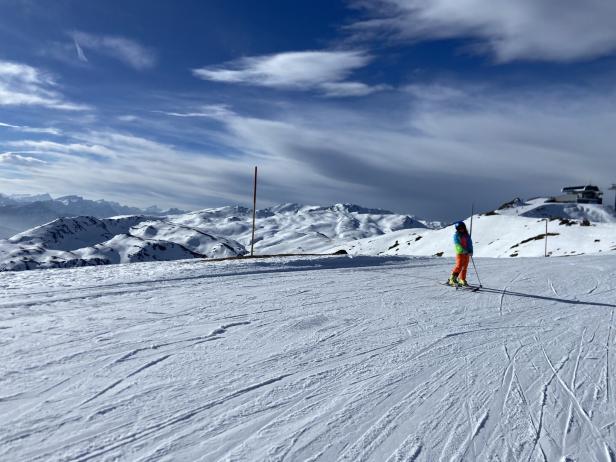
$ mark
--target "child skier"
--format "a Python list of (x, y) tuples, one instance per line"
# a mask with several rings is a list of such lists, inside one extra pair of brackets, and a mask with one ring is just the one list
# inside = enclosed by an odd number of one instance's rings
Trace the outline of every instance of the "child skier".
[(470, 259), (473, 253), (473, 244), (464, 222), (461, 221), (454, 224), (456, 232), (453, 239), (456, 253), (456, 264), (452, 271), (451, 277), (448, 282), (451, 286), (461, 285), (462, 286), (468, 286), (466, 279), (467, 270)]

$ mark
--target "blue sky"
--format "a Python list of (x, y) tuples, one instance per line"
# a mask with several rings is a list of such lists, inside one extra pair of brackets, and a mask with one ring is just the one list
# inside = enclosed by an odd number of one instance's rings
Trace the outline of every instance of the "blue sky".
[(614, 151), (616, 43), (616, 4), (601, 0), (425, 0), (271, 1), (227, 0), (160, 2), (144, 1), (0, 0), (0, 192), (70, 194), (115, 200), (131, 205), (174, 206), (191, 209), (250, 202), (252, 166), (261, 166), (260, 205), (288, 202), (315, 204), (350, 202), (448, 220), (467, 215), (470, 203), (487, 210), (515, 196), (527, 197), (557, 193), (563, 185), (592, 182), (605, 187), (616, 180), (616, 155)]

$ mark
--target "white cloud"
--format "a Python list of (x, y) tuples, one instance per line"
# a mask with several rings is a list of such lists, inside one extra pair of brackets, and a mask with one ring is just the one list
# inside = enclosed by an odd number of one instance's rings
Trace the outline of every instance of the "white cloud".
[(87, 63), (89, 61), (88, 60), (82, 48), (79, 44), (75, 38), (74, 40), (74, 44), (78, 59), (83, 62)]
[(392, 88), (387, 85), (378, 85), (372, 86), (359, 82), (345, 81), (347, 82), (329, 82), (321, 84), (320, 88), (326, 96), (336, 97), (355, 96), (363, 96), (377, 92), (386, 90)]
[(216, 119), (223, 119), (235, 115), (228, 105), (203, 105), (197, 111), (181, 112), (153, 111), (159, 113), (175, 117), (188, 118), (200, 117)]
[(490, 51), (501, 62), (523, 59), (554, 61), (582, 60), (613, 54), (616, 50), (616, 2), (605, 0), (388, 0), (365, 1), (356, 0), (356, 4), (370, 11), (373, 18), (352, 25), (356, 33), (383, 33), (402, 39), (416, 40), (466, 37), (479, 39), (480, 49)]
[(44, 161), (30, 156), (24, 156), (20, 154), (12, 152), (7, 152), (3, 153), (0, 153), (0, 163), (27, 166), (40, 165), (44, 165), (48, 163)]
[(119, 36), (99, 35), (90, 34), (85, 32), (77, 31), (72, 33), (72, 37), (74, 41), (78, 57), (82, 61), (88, 62), (84, 52), (85, 49), (94, 51), (119, 60), (129, 66), (137, 70), (144, 70), (155, 66), (157, 61), (155, 53), (150, 49), (145, 47), (134, 40)]
[(130, 123), (135, 122), (139, 120), (139, 117), (134, 115), (128, 114), (124, 115), (117, 116), (117, 119), (122, 122), (126, 122)]
[[(462, 210), (475, 199), (479, 207), (494, 207), (510, 197), (557, 193), (565, 183), (591, 181), (603, 186), (612, 180), (610, 174), (616, 167), (612, 144), (612, 128), (616, 123), (615, 94), (578, 94), (574, 101), (567, 100), (570, 89), (563, 89), (552, 95), (533, 93), (502, 95), (490, 88), (481, 89), (433, 85), (413, 88), (414, 95), (406, 98), (407, 110), (394, 106), (387, 110), (382, 107), (360, 113), (298, 102), (288, 107), (273, 119), (236, 116), (227, 119), (226, 126), (235, 149), (251, 154), (257, 163), (268, 162), (266, 171), (275, 185), (275, 192), (267, 198), (273, 202), (319, 202), (348, 201), (388, 207), (431, 217), (443, 217)], [(453, 103), (445, 95), (455, 96)]]
[(44, 140), (21, 140), (19, 141), (12, 141), (5, 144), (9, 146), (34, 150), (37, 152), (62, 153), (73, 154), (90, 154), (103, 157), (113, 156), (114, 152), (105, 146), (98, 144), (68, 143), (63, 143)]
[(58, 86), (51, 76), (36, 68), (28, 65), (0, 60), (0, 106), (40, 106), (54, 109), (72, 111), (85, 110), (89, 107), (69, 102), (58, 90)]
[(193, 70), (194, 75), (205, 80), (287, 89), (318, 90), (328, 96), (355, 96), (364, 95), (384, 89), (383, 85), (372, 87), (363, 83), (346, 81), (347, 77), (355, 71), (369, 64), (373, 57), (361, 51), (303, 51), (301, 52), (290, 52), (254, 57), (248, 57), (227, 63), (221, 66), (211, 66)]
[[(50, 162), (29, 178), (15, 177), (0, 168), (0, 176), (5, 183), (5, 188), (13, 187), (20, 190), (37, 191), (51, 191), (58, 194), (85, 192), (115, 200), (143, 205), (151, 204), (154, 200), (163, 206), (182, 204), (200, 204), (204, 207), (214, 200), (236, 203), (243, 197), (234, 190), (242, 190), (243, 182), (229, 180), (242, 176), (241, 160), (222, 158), (218, 156), (187, 151), (154, 140), (119, 132), (101, 131), (75, 134), (73, 143), (42, 144), (23, 139), (19, 146), (48, 150)], [(55, 155), (56, 152), (79, 153), (84, 149), (80, 146), (99, 146), (112, 154), (106, 159), (79, 155)], [(246, 184), (250, 181), (250, 169), (246, 168)]]
[[(199, 123), (179, 117), (171, 124), (162, 124), (151, 138), (113, 131), (73, 133), (67, 142), (27, 140), (0, 145), (0, 149), (41, 158), (49, 163), (42, 168), (23, 167), (24, 171), (37, 171), (27, 180), (0, 169), (3, 184), (25, 190), (65, 194), (77, 192), (145, 206), (157, 201), (162, 206), (201, 207), (250, 202), (252, 167), (258, 164), (262, 173), (259, 206), (283, 202), (321, 203), (354, 202), (439, 218), (466, 214), (472, 201), (485, 210), (511, 198), (557, 193), (564, 184), (591, 181), (603, 186), (611, 181), (616, 162), (613, 152), (613, 128), (616, 124), (616, 95), (608, 90), (571, 93), (570, 88), (554, 89), (550, 92), (502, 93), (491, 87), (473, 88), (443, 84), (410, 87), (395, 98), (384, 97), (358, 111), (323, 102), (291, 99), (268, 108), (256, 107), (259, 116), (249, 116), (225, 106), (218, 124)], [(193, 111), (177, 111), (184, 116), (209, 113), (203, 107)], [(186, 145), (175, 146), (156, 138), (165, 135)]]
[(55, 128), (42, 128), (36, 127), (22, 126), (4, 123), (0, 122), (0, 128), (6, 128), (15, 130), (20, 132), (35, 133), (47, 134), (56, 135), (62, 135), (61, 131)]

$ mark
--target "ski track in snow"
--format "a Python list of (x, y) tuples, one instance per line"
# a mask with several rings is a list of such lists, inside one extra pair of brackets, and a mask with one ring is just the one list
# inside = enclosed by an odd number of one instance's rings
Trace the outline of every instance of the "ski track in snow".
[[(476, 259), (486, 291), (456, 291), (441, 284), (452, 263), (449, 259), (381, 257), (315, 257), (253, 261), (151, 263), (0, 274), (0, 461), (196, 460), (203, 461), (282, 460), (305, 461), (358, 461), (561, 460), (616, 461), (616, 412), (613, 382), (616, 257), (583, 257), (509, 260)], [(567, 281), (567, 287), (556, 291), (557, 281)]]

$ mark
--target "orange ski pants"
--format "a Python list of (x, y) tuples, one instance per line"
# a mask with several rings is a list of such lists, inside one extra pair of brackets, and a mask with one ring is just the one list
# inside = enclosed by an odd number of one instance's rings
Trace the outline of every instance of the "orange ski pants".
[(452, 274), (459, 278), (459, 279), (466, 280), (468, 266), (470, 261), (470, 254), (457, 254), (456, 257), (456, 262), (455, 266), (452, 271)]

